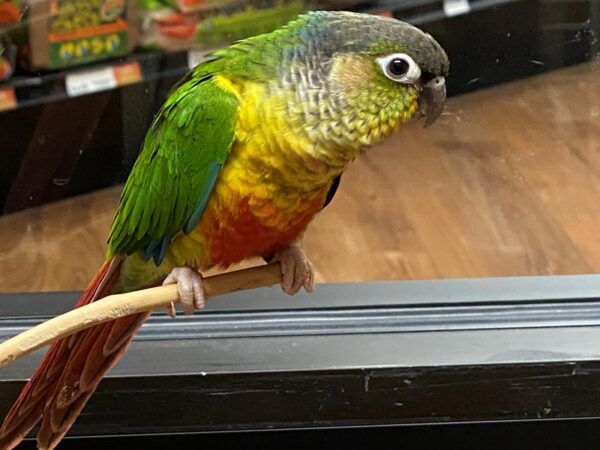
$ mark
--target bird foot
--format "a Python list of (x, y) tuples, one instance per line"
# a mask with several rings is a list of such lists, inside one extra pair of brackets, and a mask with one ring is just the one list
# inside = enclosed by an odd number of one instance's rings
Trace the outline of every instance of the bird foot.
[(279, 261), (281, 265), (282, 275), (281, 287), (285, 293), (292, 295), (296, 293), (303, 287), (308, 292), (312, 292), (314, 288), (314, 269), (312, 264), (307, 257), (304, 251), (298, 245), (291, 245), (274, 255), (273, 261)]
[[(178, 294), (185, 314), (193, 314), (195, 310), (202, 309), (205, 305), (205, 295), (203, 278), (200, 273), (188, 267), (175, 267), (169, 274), (162, 283), (164, 285), (173, 284), (177, 284)], [(171, 317), (175, 317), (176, 313), (175, 306), (171, 302), (171, 306), (167, 308), (167, 312)]]

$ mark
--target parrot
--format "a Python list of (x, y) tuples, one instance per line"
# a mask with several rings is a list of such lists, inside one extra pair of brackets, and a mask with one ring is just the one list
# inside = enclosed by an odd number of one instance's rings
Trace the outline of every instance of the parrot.
[[(412, 119), (423, 119), (426, 127), (439, 118), (445, 104), (449, 59), (444, 49), (431, 35), (410, 24), (388, 17), (347, 11), (309, 11), (273, 32), (243, 39), (208, 55), (173, 87), (148, 128), (138, 156), (124, 186), (109, 234), (106, 260), (74, 306), (80, 307), (110, 294), (123, 293), (164, 284), (176, 284), (184, 313), (192, 314), (206, 304), (202, 272), (212, 268), (225, 268), (249, 258), (261, 257), (267, 262), (281, 262), (281, 288), (288, 294), (314, 290), (314, 268), (301, 246), (308, 223), (330, 203), (344, 171), (359, 154), (381, 141)], [(53, 343), (4, 420), (0, 432), (0, 450), (12, 449), (39, 423), (38, 449), (53, 450), (71, 427), (107, 372), (121, 359), (133, 336), (151, 313), (141, 313), (91, 327)]]

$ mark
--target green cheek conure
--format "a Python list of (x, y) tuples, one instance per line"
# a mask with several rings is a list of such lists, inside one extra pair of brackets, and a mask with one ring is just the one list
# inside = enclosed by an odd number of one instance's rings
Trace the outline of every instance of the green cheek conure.
[[(431, 36), (404, 22), (377, 16), (344, 12), (312, 12), (269, 34), (249, 38), (214, 53), (195, 68), (173, 89), (148, 130), (140, 155), (126, 183), (110, 233), (106, 262), (80, 298), (78, 307), (105, 296), (167, 283), (177, 283), (184, 310), (189, 313), (205, 305), (201, 271), (258, 256), (281, 262), (283, 291), (293, 294), (303, 287), (309, 291), (313, 289), (313, 269), (300, 246), (301, 236), (312, 219), (330, 201), (344, 169), (363, 149), (379, 142), (411, 118), (424, 115), (428, 125), (440, 115), (446, 97), (445, 78), (450, 64), (443, 49)], [(0, 434), (0, 450), (14, 448), (39, 421), (38, 448), (53, 449), (67, 432), (106, 373), (121, 357), (135, 332), (149, 315), (141, 314), (98, 325), (53, 344), (4, 421)]]

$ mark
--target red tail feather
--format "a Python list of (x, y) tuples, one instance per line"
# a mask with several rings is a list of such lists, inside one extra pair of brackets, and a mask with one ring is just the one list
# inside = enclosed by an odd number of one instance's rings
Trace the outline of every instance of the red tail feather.
[[(38, 368), (7, 415), (0, 431), (0, 450), (9, 450), (18, 445), (34, 426), (41, 420), (41, 426), (38, 436), (38, 448), (51, 450), (56, 446), (74, 422), (97, 387), (106, 372), (112, 368), (121, 358), (133, 336), (149, 314), (143, 314), (127, 317), (93, 327), (56, 342), (49, 349)], [(112, 293), (112, 289), (119, 277), (121, 262), (117, 257), (105, 263), (81, 296), (75, 307), (80, 307)]]

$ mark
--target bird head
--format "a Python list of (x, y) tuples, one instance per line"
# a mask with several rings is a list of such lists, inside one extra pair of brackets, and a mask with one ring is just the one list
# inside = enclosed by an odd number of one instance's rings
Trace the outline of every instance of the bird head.
[(443, 49), (433, 37), (412, 25), (390, 18), (367, 14), (337, 11), (313, 11), (301, 16), (284, 27), (270, 33), (242, 40), (225, 51), (215, 53), (224, 71), (236, 78), (255, 81), (268, 88), (260, 107), (276, 110), (295, 131), (306, 135), (311, 145), (337, 149), (342, 161), (352, 159), (358, 150), (379, 142), (403, 123), (413, 118), (425, 116), (425, 125), (431, 125), (441, 113), (446, 97), (445, 79), (449, 68), (448, 57)]
[(311, 12), (288, 26), (295, 41), (284, 53), (284, 64), (279, 78), (294, 86), (296, 93), (296, 103), (304, 113), (302, 118), (321, 139), (334, 139), (346, 145), (350, 142), (368, 145), (378, 142), (405, 122), (415, 117), (425, 116), (425, 125), (431, 125), (441, 114), (446, 97), (445, 78), (448, 74), (449, 62), (445, 51), (432, 36), (411, 25), (391, 18), (350, 12), (319, 12)]

